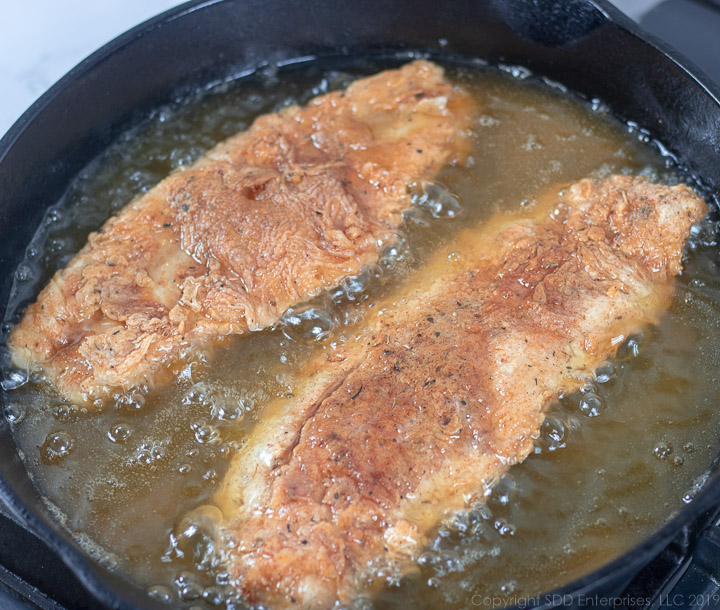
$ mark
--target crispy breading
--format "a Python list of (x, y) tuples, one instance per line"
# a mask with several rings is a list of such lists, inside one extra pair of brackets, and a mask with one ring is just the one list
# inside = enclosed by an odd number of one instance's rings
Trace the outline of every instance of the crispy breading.
[(319, 96), (302, 109), (295, 106), (257, 119), (250, 129), (223, 142), (187, 170), (174, 173), (90, 235), (87, 246), (45, 287), (8, 339), (14, 365), (42, 371), (64, 397), (82, 403), (142, 384), (153, 385), (187, 351), (221, 338), (273, 325), (287, 308), (305, 300), (376, 261), (382, 249), (394, 240), (404, 210), (410, 206), (408, 184), (432, 178), (444, 165), (463, 161), (469, 150), (474, 103), (466, 93), (446, 81), (442, 69), (428, 61), (419, 61), (354, 82), (344, 91)]
[(615, 176), (595, 183), (588, 179), (547, 195), (531, 214), (503, 214), (492, 219), (482, 229), (464, 232), (448, 251), (442, 251), (392, 298), (378, 304), (355, 342), (308, 363), (293, 391), (295, 398), (271, 402), (247, 444), (238, 452), (215, 499), (224, 516), (218, 540), (232, 580), (251, 603), (276, 608), (330, 608), (370, 593), (388, 576), (402, 576), (439, 523), (471, 502), (482, 502), (483, 492), (511, 466), (527, 458), (542, 424), (546, 407), (561, 393), (577, 390), (629, 335), (656, 321), (672, 300), (673, 276), (681, 271), (683, 249), (691, 226), (706, 213), (705, 202), (686, 186), (658, 186), (640, 178)]

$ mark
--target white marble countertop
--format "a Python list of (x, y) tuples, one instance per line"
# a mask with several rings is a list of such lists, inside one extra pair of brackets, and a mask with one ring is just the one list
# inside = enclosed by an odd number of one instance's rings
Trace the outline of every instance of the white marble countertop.
[(26, 109), (55, 82), (88, 55), (123, 32), (165, 10), (182, 3), (180, 0), (26, 0), (19, 2), (0, 0), (0, 136), (4, 134)]
[[(26, 109), (55, 82), (90, 53), (126, 30), (167, 9), (182, 3), (180, 0), (26, 0), (19, 2), (0, 0), (0, 136), (4, 134)], [(615, 0), (615, 4), (635, 19), (661, 0)]]

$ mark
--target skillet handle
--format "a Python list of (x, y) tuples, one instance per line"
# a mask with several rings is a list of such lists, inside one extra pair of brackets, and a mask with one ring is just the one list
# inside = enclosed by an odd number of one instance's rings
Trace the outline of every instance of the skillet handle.
[(720, 609), (720, 520), (705, 529), (698, 538), (693, 554), (682, 575), (670, 592), (661, 594), (653, 606), (653, 610), (691, 610)]

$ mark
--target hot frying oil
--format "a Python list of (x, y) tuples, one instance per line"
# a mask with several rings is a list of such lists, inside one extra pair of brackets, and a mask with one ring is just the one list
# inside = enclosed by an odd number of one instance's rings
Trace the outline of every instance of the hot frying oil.
[[(178, 604), (225, 605), (232, 597), (221, 569), (208, 570), (209, 540), (202, 527), (202, 515), (212, 510), (211, 498), (238, 446), (247, 441), (270, 398), (293, 393), (293, 373), (306, 359), (343, 341), (377, 299), (392, 292), (411, 270), (421, 267), (433, 250), (450, 242), (460, 228), (476, 225), (496, 212), (529, 207), (543, 190), (587, 176), (626, 173), (672, 183), (681, 180), (667, 160), (595, 104), (582, 103), (533, 79), (523, 80), (498, 71), (454, 68), (449, 73), (476, 96), (482, 110), (475, 126), (475, 146), (469, 166), (445, 169), (434, 183), (414, 186), (414, 206), (406, 215), (402, 240), (385, 253), (379, 264), (287, 314), (276, 327), (225, 342), (208, 355), (199, 354), (177, 369), (174, 384), (151, 391), (127, 393), (97, 412), (65, 402), (36, 379), (23, 384), (22, 373), (13, 373), (6, 412), (30, 473), (55, 515), (108, 567), (126, 575), (156, 597)], [(720, 277), (712, 227), (707, 225), (693, 237), (673, 305), (658, 326), (630, 339), (583, 392), (563, 397), (550, 410), (533, 454), (501, 479), (483, 505), (442, 526), (420, 557), (418, 571), (392, 584), (372, 602), (376, 607), (467, 608), (473, 600), (493, 595), (509, 602), (540, 593), (579, 577), (636, 545), (690, 501), (719, 445), (720, 419), (715, 403), (719, 387), (720, 354), (716, 339), (720, 317)], [(103, 220), (179, 166), (190, 164), (215, 143), (248, 126), (256, 116), (346, 85), (352, 78), (345, 72), (315, 69), (224, 85), (155, 113), (144, 125), (127, 134), (76, 178), (64, 199), (49, 211), (17, 274), (14, 308), (34, 297), (56, 269), (64, 265)]]

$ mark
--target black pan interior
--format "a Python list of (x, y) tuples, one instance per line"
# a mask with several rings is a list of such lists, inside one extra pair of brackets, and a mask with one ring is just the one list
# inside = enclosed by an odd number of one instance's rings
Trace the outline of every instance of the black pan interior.
[[(147, 119), (152, 110), (223, 80), (230, 80), (268, 66), (286, 66), (311, 59), (368, 56), (407, 59), (423, 52), (435, 57), (523, 66), (590, 99), (602, 99), (618, 117), (644, 128), (646, 137), (663, 142), (685, 170), (697, 178), (706, 196), (717, 204), (720, 175), (720, 92), (658, 43), (649, 40), (629, 21), (603, 0), (457, 0), (442, 2), (427, 0), (361, 0), (345, 3), (316, 0), (300, 3), (285, 0), (194, 0), (126, 33), (84, 61), (37, 102), (0, 141), (0, 304), (8, 302), (15, 270), (47, 207), (60, 198), (74, 176), (122, 133)], [(142, 592), (88, 560), (73, 541), (45, 516), (40, 499), (18, 456), (5, 420), (0, 423), (1, 493), (11, 507), (59, 552), (104, 605), (111, 607), (156, 607)], [(560, 593), (621, 588), (680, 527), (720, 498), (720, 474), (715, 467), (705, 491), (682, 514), (658, 534), (620, 560), (563, 589)]]

